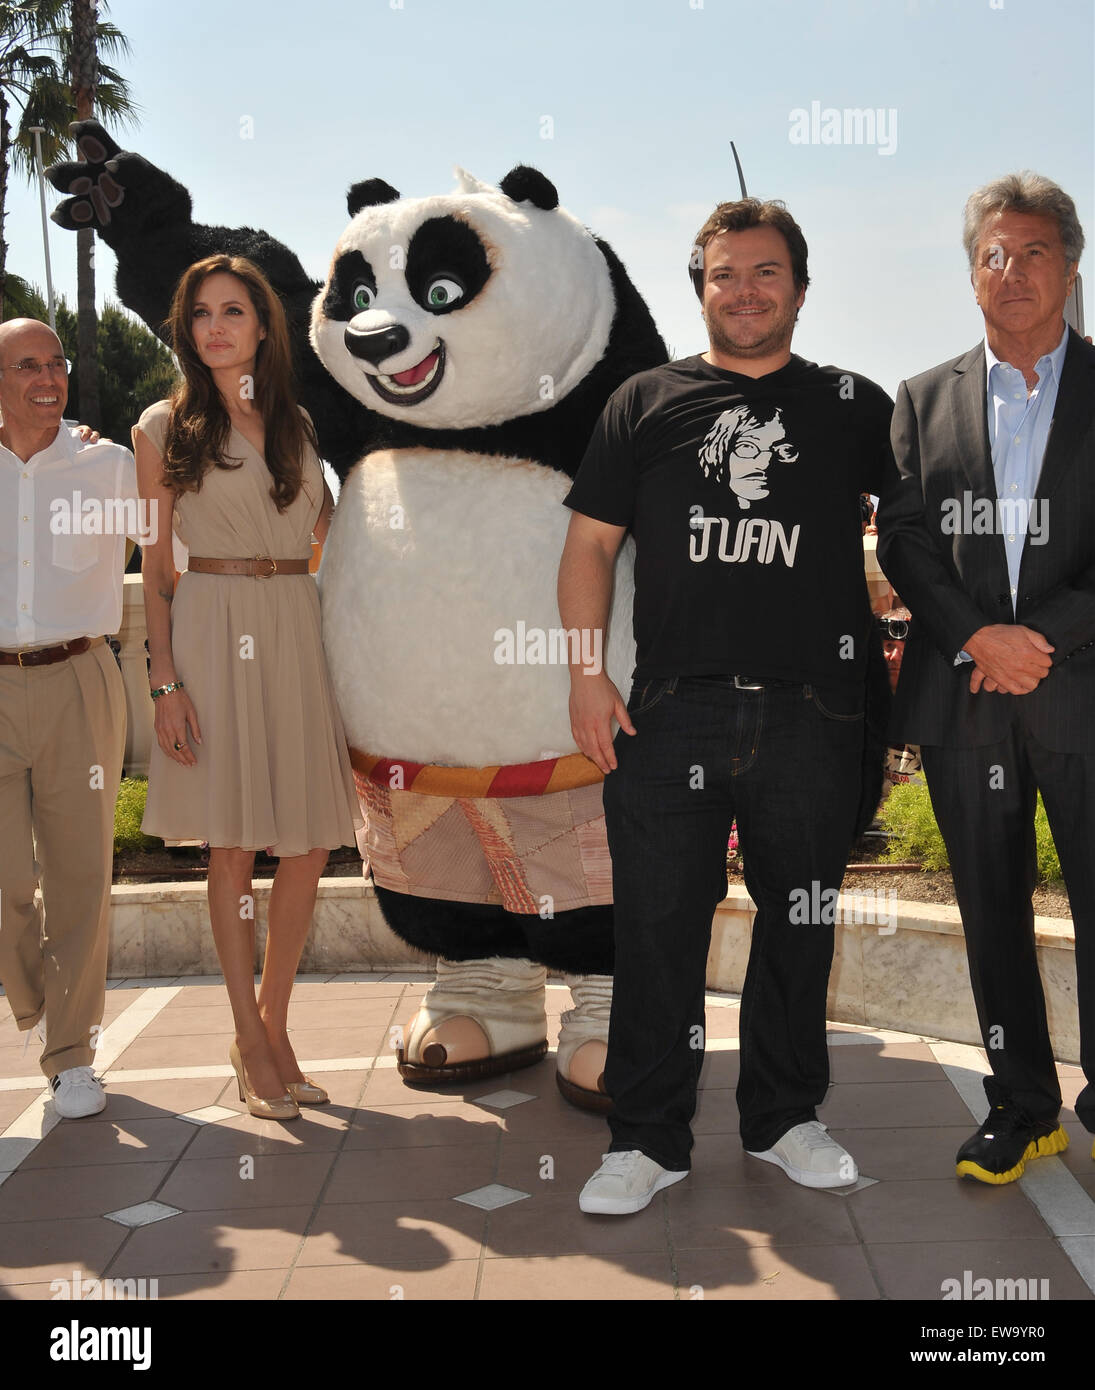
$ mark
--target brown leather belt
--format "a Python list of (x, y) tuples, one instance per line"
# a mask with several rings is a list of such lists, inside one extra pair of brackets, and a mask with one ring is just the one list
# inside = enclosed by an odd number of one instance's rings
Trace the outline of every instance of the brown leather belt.
[(300, 575), (308, 573), (310, 561), (306, 559), (275, 559), (269, 556), (258, 556), (248, 559), (217, 559), (191, 556), (188, 560), (188, 571), (198, 573), (237, 575), (265, 579), (280, 575)]
[(85, 636), (54, 646), (32, 649), (26, 649), (16, 652), (0, 652), (0, 665), (17, 665), (21, 667), (43, 666), (66, 660), (101, 644), (105, 641), (104, 637), (89, 638)]

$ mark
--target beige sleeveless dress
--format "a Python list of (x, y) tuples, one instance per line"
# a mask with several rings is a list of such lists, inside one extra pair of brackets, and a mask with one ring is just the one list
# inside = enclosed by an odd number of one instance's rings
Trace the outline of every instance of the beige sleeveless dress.
[[(187, 768), (168, 758), (153, 741), (143, 831), (169, 841), (204, 840), (212, 846), (262, 850), (286, 857), (355, 842), (355, 830), (362, 825), (349, 758), (322, 647), (318, 590), (311, 574), (267, 578), (187, 573), (181, 576), (172, 605), (172, 649), (176, 670), (194, 705), (203, 743), (190, 743), (198, 764)], [(226, 453), (243, 461), (239, 470), (208, 469), (199, 492), (177, 497), (173, 523), (179, 538), (194, 556), (231, 559), (268, 555), (278, 559), (309, 559), (312, 530), (323, 504), (322, 469), (313, 449), (307, 448), (302, 489), (288, 510), (279, 514), (270, 495), (271, 477), (262, 455), (237, 431), (232, 431)], [(136, 426), (162, 453), (170, 404), (163, 400), (146, 409)]]

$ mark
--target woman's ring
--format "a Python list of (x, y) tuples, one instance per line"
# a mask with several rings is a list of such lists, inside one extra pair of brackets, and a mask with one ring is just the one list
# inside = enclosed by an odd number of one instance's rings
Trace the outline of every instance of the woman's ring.
[(173, 744), (175, 751), (180, 751), (183, 746), (181, 742), (177, 742)]

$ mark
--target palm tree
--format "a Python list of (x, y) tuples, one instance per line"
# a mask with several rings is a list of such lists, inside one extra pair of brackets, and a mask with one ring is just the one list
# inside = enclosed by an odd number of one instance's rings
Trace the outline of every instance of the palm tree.
[[(41, 125), (44, 163), (51, 164), (69, 154), (69, 122), (96, 115), (105, 124), (131, 119), (136, 113), (125, 78), (116, 69), (100, 61), (100, 53), (112, 58), (128, 55), (128, 41), (115, 25), (98, 17), (97, 0), (40, 0), (40, 8), (49, 8), (58, 59), (56, 73), (44, 72), (32, 87), (24, 103), (19, 135), (13, 146), (13, 166), (30, 175), (33, 170), (29, 128)], [(96, 352), (97, 332), (94, 268), (94, 233), (86, 228), (77, 235), (79, 400), (76, 404), (81, 420), (99, 426), (100, 416)]]
[[(78, 410), (80, 418), (98, 427), (101, 423), (96, 346), (98, 326), (95, 302), (94, 233), (89, 227), (77, 232), (77, 277), (79, 395)], [(98, 80), (96, 0), (71, 0), (71, 49), (70, 58), (71, 88), (78, 121), (92, 117)]]
[(32, 168), (33, 157), (26, 149), (18, 153), (13, 144), (11, 121), (13, 110), (25, 112), (27, 103), (42, 84), (62, 82), (62, 73), (59, 61), (60, 31), (64, 18), (64, 0), (26, 0), (16, 3), (0, 0), (0, 304), (3, 297), (7, 247), (3, 234), (6, 215), (6, 200), (9, 165), (19, 159)]
[[(96, 16), (97, 5), (106, 10), (105, 0), (22, 0), (17, 6), (0, 0), (0, 33), (4, 28), (5, 12), (37, 11), (44, 29), (38, 40), (38, 49), (49, 54), (48, 64), (42, 63), (40, 74), (22, 94), (20, 125), (10, 151), (12, 167), (30, 177), (34, 171), (34, 145), (30, 131), (33, 126), (42, 126), (43, 165), (48, 166), (73, 155), (68, 124), (94, 114), (106, 126), (130, 122), (140, 109), (133, 103), (125, 76), (101, 60), (100, 54), (112, 59), (129, 56), (129, 42), (117, 26)], [(6, 83), (0, 53), (0, 84)]]
[[(43, 161), (48, 165), (70, 156), (69, 122), (95, 115), (107, 125), (131, 119), (136, 113), (125, 77), (99, 58), (128, 55), (129, 47), (123, 33), (111, 22), (98, 18), (96, 0), (0, 0), (0, 294), (2, 289), (6, 249), (1, 242), (8, 166), (30, 177), (34, 171), (33, 126), (42, 126)], [(78, 233), (78, 298), (81, 399), (78, 406), (81, 419), (96, 424), (99, 416), (95, 347), (97, 330), (93, 259), (93, 233), (89, 230)], [(12, 140), (7, 119), (11, 104), (21, 109), (18, 132)]]

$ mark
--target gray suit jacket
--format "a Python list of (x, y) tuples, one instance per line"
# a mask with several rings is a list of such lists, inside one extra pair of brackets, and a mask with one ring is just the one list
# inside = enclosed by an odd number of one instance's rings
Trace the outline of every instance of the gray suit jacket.
[[(1059, 752), (1095, 753), (1095, 349), (1070, 330), (1056, 407), (1034, 501), (1045, 503), (1046, 543), (1025, 544), (1013, 617), (1004, 541), (1000, 534), (949, 534), (944, 519), (967, 491), (973, 500), (997, 498), (986, 420), (986, 365), (983, 345), (900, 385), (891, 434), (901, 482), (879, 506), (879, 560), (889, 580), (914, 617), (896, 695), (890, 738), (900, 743), (977, 747), (1003, 739), (1017, 713), (1036, 740)], [(1031, 695), (969, 694), (970, 665), (953, 666), (955, 656), (978, 627), (1015, 621), (1042, 633), (1055, 648), (1050, 672)]]

